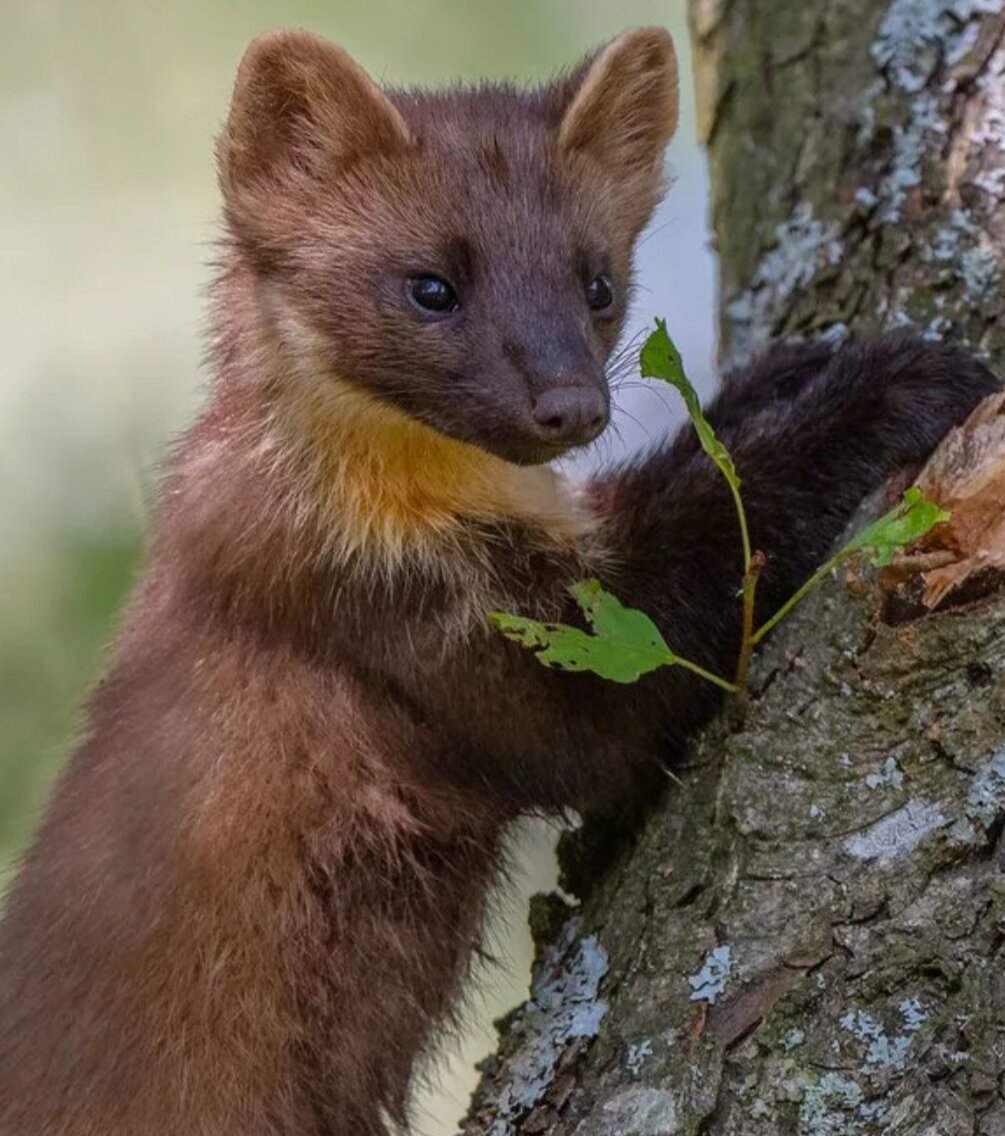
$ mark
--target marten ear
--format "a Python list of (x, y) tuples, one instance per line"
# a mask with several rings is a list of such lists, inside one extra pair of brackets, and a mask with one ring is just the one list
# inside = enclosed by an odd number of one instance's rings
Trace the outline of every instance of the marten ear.
[(607, 168), (630, 177), (661, 169), (663, 151), (676, 128), (678, 117), (678, 67), (672, 39), (664, 28), (642, 27), (624, 33), (605, 47), (572, 78), (573, 92), (561, 118), (559, 144), (566, 153), (586, 152)]
[(409, 131), (400, 113), (354, 60), (334, 44), (303, 31), (285, 30), (266, 34), (251, 42), (239, 67), (227, 123), (217, 146), (221, 186), (227, 196), (255, 186), (267, 186), (286, 174), (322, 175), (348, 159), (365, 154), (391, 151), (410, 142)]

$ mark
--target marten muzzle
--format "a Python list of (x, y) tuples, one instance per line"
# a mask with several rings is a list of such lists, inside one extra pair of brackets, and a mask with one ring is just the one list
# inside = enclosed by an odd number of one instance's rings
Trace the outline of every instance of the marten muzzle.
[(608, 400), (596, 386), (567, 385), (544, 390), (534, 401), (531, 417), (534, 431), (543, 442), (571, 447), (585, 445), (600, 435), (607, 426), (609, 418)]

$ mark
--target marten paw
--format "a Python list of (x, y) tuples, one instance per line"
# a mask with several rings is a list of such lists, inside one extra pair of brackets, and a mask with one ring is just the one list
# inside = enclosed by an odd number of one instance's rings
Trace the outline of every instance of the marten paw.
[(1001, 381), (969, 351), (953, 344), (930, 342), (908, 334), (892, 334), (861, 342), (849, 342), (836, 352), (827, 370), (822, 411), (826, 413), (830, 402), (834, 413), (844, 413), (849, 430), (860, 431), (865, 438), (873, 435), (900, 461), (922, 460), (952, 427), (961, 423), (985, 397), (1001, 389)]
[(778, 402), (791, 403), (825, 370), (834, 353), (835, 344), (819, 341), (811, 343), (790, 342), (773, 345), (746, 366), (729, 371), (723, 376), (719, 392), (706, 409), (707, 416), (715, 429), (720, 430), (739, 425)]

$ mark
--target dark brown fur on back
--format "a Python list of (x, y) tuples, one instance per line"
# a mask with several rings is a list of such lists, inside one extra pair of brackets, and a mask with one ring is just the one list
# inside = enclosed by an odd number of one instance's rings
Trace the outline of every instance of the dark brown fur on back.
[[(207, 409), (176, 450), (158, 509), (149, 558), (105, 678), (91, 698), (83, 734), (12, 889), (0, 934), (0, 1133), (20, 1136), (380, 1136), (407, 1117), (409, 1076), (452, 1015), (478, 939), (507, 824), (524, 811), (615, 802), (716, 705), (709, 689), (674, 671), (625, 687), (547, 670), (486, 626), (493, 607), (576, 620), (566, 585), (590, 573), (654, 617), (680, 651), (713, 669), (728, 669), (738, 642), (738, 550), (729, 494), (688, 433), (575, 493), (542, 463), (549, 454), (530, 417), (542, 391), (603, 388), (603, 368), (622, 325), (633, 241), (661, 192), (661, 152), (675, 120), (675, 66), (666, 33), (646, 28), (621, 38), (574, 74), (536, 93), (501, 88), (384, 96), (339, 49), (295, 32), (259, 40), (243, 63), (220, 155), (229, 242), (216, 293), (215, 386)], [(726, 382), (708, 412), (742, 475), (754, 542), (769, 558), (762, 602), (770, 606), (815, 568), (863, 495), (901, 465), (918, 460), (996, 384), (980, 364), (954, 349), (898, 338), (840, 347), (781, 348)], [(449, 278), (464, 296), (456, 319), (425, 319), (404, 301), (409, 274), (431, 271)], [(597, 272), (611, 276), (618, 296), (613, 310), (593, 314), (582, 296)]]

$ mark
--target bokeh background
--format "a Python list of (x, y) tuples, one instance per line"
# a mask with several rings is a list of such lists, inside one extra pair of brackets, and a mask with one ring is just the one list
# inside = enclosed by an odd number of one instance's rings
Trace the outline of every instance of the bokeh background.
[[(402, 84), (494, 77), (540, 80), (627, 26), (659, 22), (673, 31), (682, 61), (682, 120), (669, 157), (676, 182), (639, 249), (640, 285), (631, 332), (665, 315), (696, 385), (708, 390), (712, 377), (714, 264), (706, 245), (706, 185), (703, 159), (696, 143), (684, 0), (366, 0), (173, 0), (0, 0), (0, 555), (0, 874), (9, 873), (65, 754), (81, 699), (96, 675), (142, 552), (145, 504), (156, 484), (158, 458), (200, 399), (203, 299), (219, 214), (211, 151), (240, 54), (252, 35), (281, 24), (307, 27), (341, 42), (378, 78)], [(472, 1026), (422, 1099), (418, 1128), (429, 1136), (453, 1131), (474, 1080), (473, 1062), (492, 1047), (491, 1019), (524, 997), (530, 946), (523, 926), (526, 894), (553, 882), (552, 833), (530, 825), (515, 837), (519, 890), (503, 908), (493, 937), (503, 965), (485, 976), (472, 1003)], [(654, 440), (678, 414), (664, 392), (632, 386), (621, 391), (615, 432), (586, 461)]]

